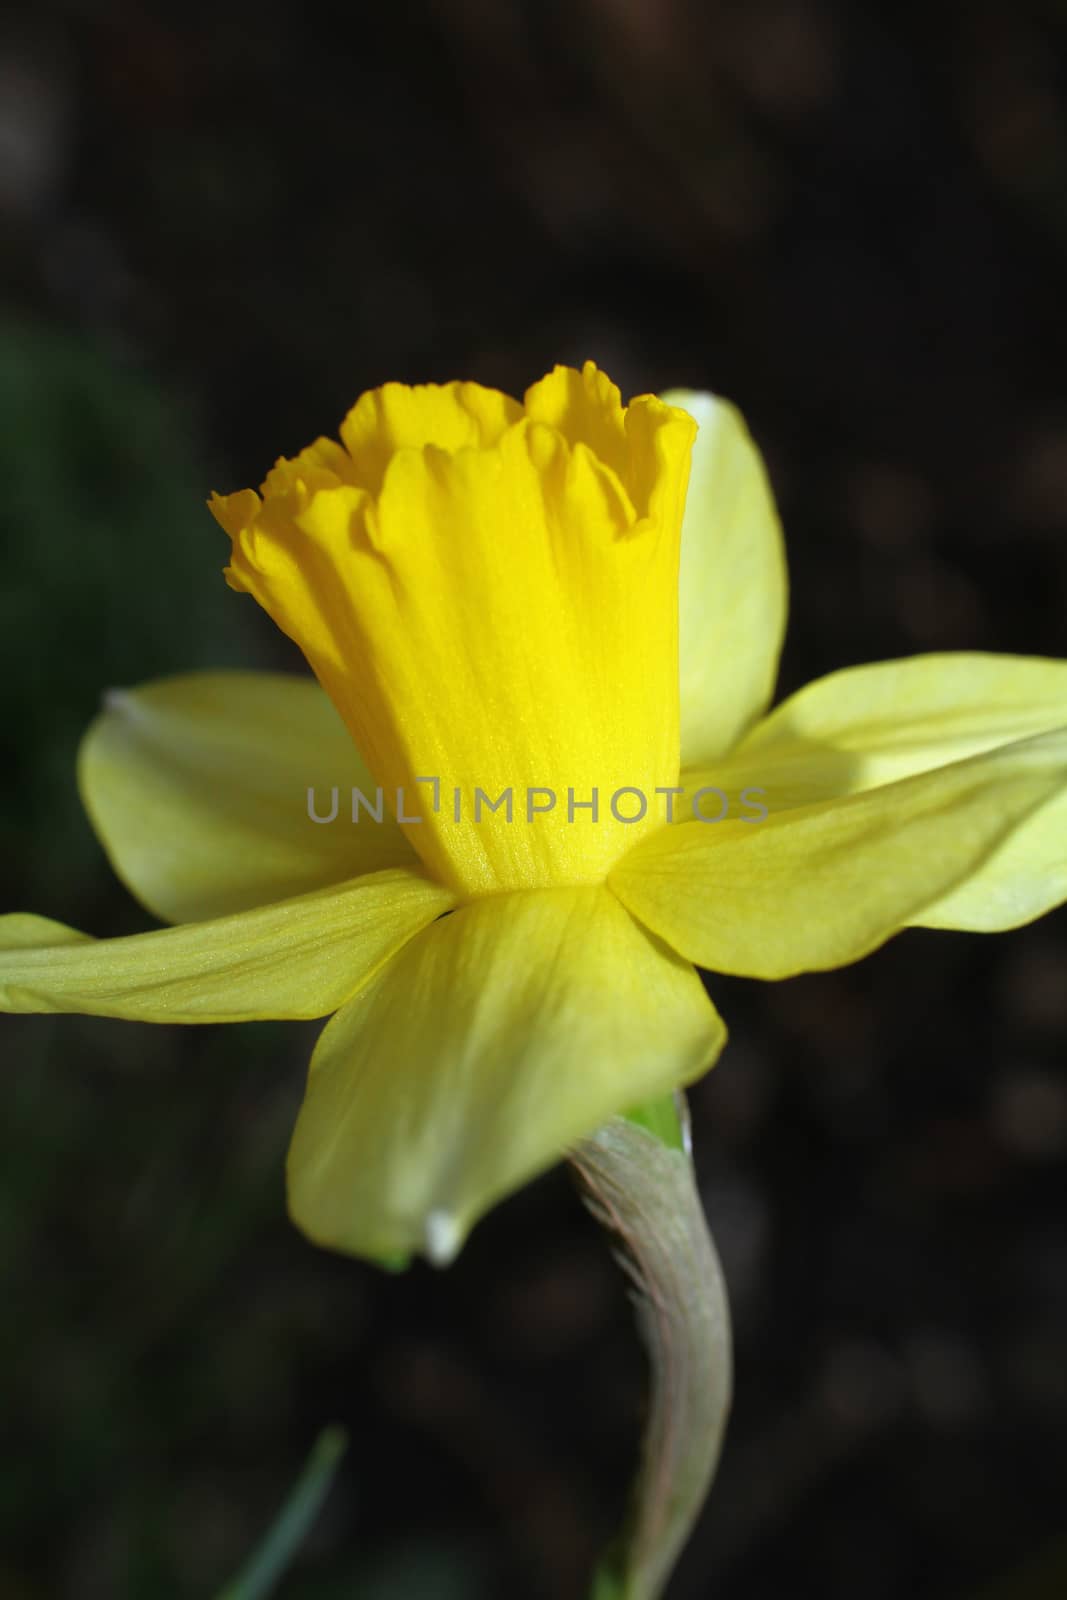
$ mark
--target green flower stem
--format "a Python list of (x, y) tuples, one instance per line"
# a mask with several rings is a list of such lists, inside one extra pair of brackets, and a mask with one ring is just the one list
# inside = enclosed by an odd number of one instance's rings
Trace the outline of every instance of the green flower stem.
[(731, 1396), (732, 1362), (729, 1314), (723, 1277), (694, 1180), (683, 1099), (674, 1113), (669, 1100), (610, 1121), (570, 1156), (590, 1210), (614, 1238), (631, 1281), (639, 1323), (650, 1357), (650, 1397), (641, 1464), (626, 1525), (598, 1567), (590, 1600), (659, 1600), (709, 1491), (719, 1457)]
[(274, 1590), (309, 1531), (327, 1494), (347, 1444), (347, 1436), (343, 1428), (332, 1424), (320, 1433), (300, 1475), (266, 1536), (240, 1572), (219, 1595), (218, 1600), (263, 1600)]

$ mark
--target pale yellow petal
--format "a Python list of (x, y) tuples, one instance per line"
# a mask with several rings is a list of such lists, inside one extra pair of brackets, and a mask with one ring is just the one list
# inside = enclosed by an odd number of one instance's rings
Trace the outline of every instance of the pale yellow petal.
[(679, 632), (681, 755), (683, 767), (703, 765), (723, 755), (764, 712), (773, 694), (787, 614), (787, 568), (780, 524), (762, 459), (736, 408), (708, 392), (671, 391), (664, 401), (688, 411), (698, 424), (683, 523), (679, 593)]
[(981, 871), (994, 850), (1062, 789), (1067, 779), (1067, 731), (1041, 735), (853, 796), (770, 813), (765, 821), (680, 822), (643, 841), (615, 867), (609, 882), (632, 912), (684, 956), (710, 969), (770, 979), (842, 965), (870, 952), (941, 897)]
[(1025, 819), (978, 869), (954, 889), (909, 919), (914, 926), (981, 932), (999, 932), (1028, 923), (1067, 901), (1067, 784), (1059, 794)]
[(17, 914), (0, 918), (0, 1010), (15, 1012), (73, 1012), (155, 1022), (198, 1023), (274, 1018), (317, 1018), (334, 1010), (415, 934), (451, 906), (451, 895), (419, 874), (397, 869), (230, 917), (109, 940), (96, 940), (43, 918)]
[(297, 1223), (322, 1244), (376, 1258), (422, 1251), (441, 1261), (454, 1253), (477, 1217), (612, 1114), (694, 1079), (713, 1062), (726, 1035), (693, 969), (654, 941), (604, 888), (538, 890), (484, 898), (461, 908), (424, 931), (329, 1023), (317, 1046), (289, 1158), (289, 1205)]
[(79, 782), (86, 809), (118, 875), (144, 905), (166, 922), (197, 921), (247, 910), (391, 866), (414, 864), (417, 858), (396, 823), (328, 697), (314, 679), (273, 673), (203, 672), (108, 693), (104, 710), (87, 731), (79, 756)]
[(785, 701), (758, 725), (728, 759), (701, 777), (765, 785), (772, 809), (779, 809), (783, 797), (809, 801), (853, 793), (938, 767), (1067, 724), (1067, 661), (973, 652), (927, 655), (848, 668), (812, 682)]
[[(775, 710), (724, 761), (683, 775), (687, 793), (675, 802), (676, 819), (689, 819), (695, 794), (705, 791), (699, 805), (707, 816), (725, 807), (730, 818), (754, 815), (760, 807), (772, 812), (868, 790), (1067, 724), (1067, 661), (972, 652), (923, 656), (844, 669), (806, 686)], [(925, 926), (991, 931), (1025, 924), (1065, 900), (1067, 817), (1063, 798), (1051, 800), (1018, 826), (964, 882), (910, 920)]]

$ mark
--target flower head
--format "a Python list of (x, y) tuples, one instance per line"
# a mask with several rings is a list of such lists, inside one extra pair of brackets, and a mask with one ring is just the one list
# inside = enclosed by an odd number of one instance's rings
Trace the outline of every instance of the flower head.
[[(736, 411), (710, 396), (685, 393), (623, 405), (605, 376), (558, 368), (518, 401), (468, 383), (364, 394), (340, 433), (275, 466), (263, 486), (213, 501), (232, 543), (229, 583), (251, 593), (303, 650), (319, 682), (271, 674), (195, 674), (112, 696), (85, 739), (78, 768), (87, 808), (120, 876), (172, 928), (103, 943), (31, 915), (0, 919), (0, 1001), (8, 1010), (69, 1010), (177, 1022), (334, 1015), (317, 1044), (288, 1163), (293, 1216), (316, 1240), (370, 1256), (452, 1255), (479, 1214), (610, 1116), (691, 1081), (713, 1063), (726, 1037), (694, 967), (771, 978), (855, 961), (908, 925), (991, 929), (1020, 925), (1067, 898), (1067, 663), (965, 653), (854, 667), (812, 684), (768, 714), (785, 619), (786, 583), (780, 531), (761, 461)], [(308, 789), (383, 796), (379, 821), (316, 823), (304, 807)]]

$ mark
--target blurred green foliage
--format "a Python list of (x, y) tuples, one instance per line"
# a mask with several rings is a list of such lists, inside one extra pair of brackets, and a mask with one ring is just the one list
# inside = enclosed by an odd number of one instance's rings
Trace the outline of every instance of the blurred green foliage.
[[(23, 875), (18, 887), (52, 901), (94, 857), (94, 845), (74, 789), (74, 751), (105, 689), (195, 667), (251, 664), (245, 612), (220, 579), (227, 545), (203, 506), (205, 487), (189, 419), (143, 375), (126, 369), (95, 342), (32, 323), (0, 322), (0, 480), (3, 484), (3, 588), (0, 592), (0, 635), (5, 646), (5, 671), (0, 676), (0, 755), (6, 775), (0, 837), (3, 858)], [(21, 849), (30, 831), (43, 850)]]
[[(251, 664), (247, 615), (221, 580), (226, 542), (203, 506), (205, 486), (197, 471), (195, 433), (175, 401), (96, 342), (33, 323), (0, 322), (0, 480), (3, 484), (4, 582), (0, 597), (0, 635), (4, 642), (5, 670), (0, 676), (0, 754), (6, 775), (0, 851), (21, 877), (18, 887), (53, 902), (98, 855), (74, 789), (74, 752), (104, 690), (195, 667)], [(26, 829), (44, 847), (25, 850)]]

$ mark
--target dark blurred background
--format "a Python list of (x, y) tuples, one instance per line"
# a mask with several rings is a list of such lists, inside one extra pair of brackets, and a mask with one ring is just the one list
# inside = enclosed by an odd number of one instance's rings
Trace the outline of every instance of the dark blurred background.
[[(926, 650), (972, 648), (1063, 655), (1067, 609), (1067, 10), (1058, 2), (839, 6), (814, 0), (415, 0), (383, 6), (38, 3), (0, 25), (2, 671), (3, 900), (104, 934), (150, 926), (111, 877), (77, 804), (73, 754), (103, 688), (202, 665), (296, 665), (283, 640), (220, 580), (225, 544), (201, 503), (207, 491), (257, 482), (272, 458), (334, 428), (360, 390), (385, 380), (472, 377), (519, 393), (554, 363), (594, 356), (630, 393), (687, 383), (736, 398), (765, 449), (790, 538), (794, 608), (782, 690), (838, 666)], [(191, 1600), (213, 1595), (259, 1537), (323, 1422), (345, 1421), (353, 1442), (329, 1504), (281, 1592), (287, 1600), (580, 1600), (593, 1556), (619, 1519), (639, 1431), (645, 1378), (620, 1279), (562, 1170), (533, 1185), (482, 1224), (454, 1270), (392, 1277), (313, 1249), (286, 1222), (281, 1166), (315, 1028), (159, 1029), (70, 1018), (21, 1018), (2, 1026), (0, 1600)], [(999, 939), (910, 932), (855, 969), (773, 985), (709, 980), (733, 1036), (720, 1066), (692, 1094), (699, 1172), (731, 1286), (737, 1332), (738, 1395), (718, 1488), (671, 1590), (672, 1600), (768, 1600), (784, 1592), (830, 1600), (1050, 1600), (1067, 1592), (1067, 978), (1064, 913)]]

